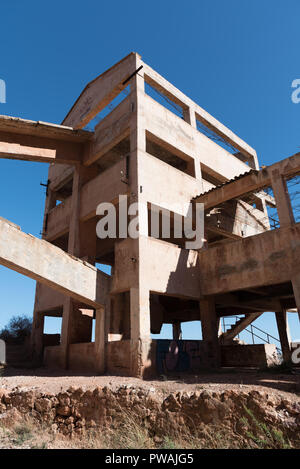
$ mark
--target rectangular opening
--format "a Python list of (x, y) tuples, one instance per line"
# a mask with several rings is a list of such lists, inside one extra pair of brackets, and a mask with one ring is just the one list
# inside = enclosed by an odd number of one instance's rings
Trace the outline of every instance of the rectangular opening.
[(113, 100), (92, 119), (84, 128), (84, 130), (87, 130), (94, 131), (95, 127), (109, 114), (130, 94), (130, 85), (129, 85), (121, 91), (120, 92)]
[(300, 174), (286, 180), (286, 184), (289, 195), (294, 217), (296, 223), (300, 223)]
[(69, 178), (64, 184), (60, 186), (58, 190), (55, 191), (56, 203), (56, 205), (58, 205), (72, 195), (73, 187), (73, 177)]
[(254, 162), (250, 161), (248, 156), (244, 154), (228, 141), (207, 125), (206, 125), (196, 112), (196, 126), (197, 130), (216, 143), (225, 150), (237, 158), (244, 163), (252, 167), (255, 167)]
[(224, 178), (219, 177), (219, 178), (209, 172), (205, 169), (205, 165), (201, 164), (201, 170), (202, 178), (206, 181), (215, 186), (217, 186), (225, 182)]
[(125, 158), (129, 155), (130, 151), (130, 140), (128, 136), (115, 145), (108, 151), (99, 158), (94, 164), (98, 166), (100, 173), (112, 166), (116, 163), (120, 161), (120, 159)]
[(187, 106), (179, 100), (173, 95), (162, 87), (151, 78), (145, 74), (145, 93), (161, 105), (182, 119), (184, 119), (184, 113), (187, 108)]
[(62, 317), (54, 316), (45, 316), (44, 319), (43, 343), (44, 346), (53, 346), (58, 345), (60, 344), (61, 334), (62, 321)]
[(175, 168), (181, 171), (190, 176), (195, 177), (195, 168), (193, 159), (187, 155), (179, 154), (179, 151), (175, 149), (157, 137), (150, 133), (146, 131), (146, 152)]
[[(276, 205), (271, 203), (266, 198), (266, 204), (268, 216), (269, 217), (270, 229), (275, 229), (280, 227), (280, 224), (277, 210)], [(275, 200), (273, 191), (272, 187), (269, 187), (264, 189), (265, 193), (269, 196), (270, 196), (270, 200)]]

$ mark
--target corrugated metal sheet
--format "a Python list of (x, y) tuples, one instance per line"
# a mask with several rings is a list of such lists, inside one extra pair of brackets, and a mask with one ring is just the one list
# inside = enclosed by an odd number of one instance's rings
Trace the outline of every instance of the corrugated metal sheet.
[(236, 176), (232, 179), (216, 186), (212, 188), (207, 191), (200, 194), (194, 197), (192, 200), (196, 200), (199, 197), (203, 195), (205, 195), (218, 189), (224, 187), (224, 186), (232, 183), (233, 182), (243, 178), (251, 174), (258, 173), (259, 171), (255, 169), (250, 169), (250, 170), (237, 176)]

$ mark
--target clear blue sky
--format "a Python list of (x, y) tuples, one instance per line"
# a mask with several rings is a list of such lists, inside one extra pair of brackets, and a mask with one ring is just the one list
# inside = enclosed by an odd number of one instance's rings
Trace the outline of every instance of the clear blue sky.
[[(0, 113), (25, 118), (60, 123), (85, 84), (133, 50), (139, 52), (144, 60), (204, 108), (228, 126), (257, 150), (261, 164), (269, 164), (299, 151), (300, 106), (291, 102), (292, 80), (300, 78), (299, 55), (300, 31), (299, 24), (300, 0), (209, 0), (184, 1), (172, 0), (146, 2), (142, 0), (104, 2), (99, 0), (42, 2), (31, 0), (11, 0), (0, 4), (0, 79), (5, 80), (7, 87), (7, 104), (0, 104)], [(0, 160), (0, 215), (20, 225), (24, 231), (38, 236), (41, 229), (45, 190), (38, 184), (47, 180), (47, 165)], [(4, 326), (13, 314), (32, 314), (35, 282), (0, 266), (0, 327)], [(258, 323), (276, 335), (273, 316), (268, 314)], [(299, 325), (294, 314), (291, 323), (293, 339), (300, 339)], [(195, 337), (195, 329), (187, 325), (184, 330), (186, 337)]]

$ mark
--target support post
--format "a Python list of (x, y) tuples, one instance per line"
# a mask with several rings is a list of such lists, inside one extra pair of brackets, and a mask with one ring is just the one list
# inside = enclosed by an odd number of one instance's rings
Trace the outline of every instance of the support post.
[(279, 335), (281, 344), (283, 358), (286, 362), (290, 361), (291, 357), (291, 342), (289, 329), (288, 322), (287, 314), (286, 310), (282, 310), (275, 313), (278, 330)]
[(106, 368), (106, 356), (105, 352), (106, 344), (105, 323), (106, 309), (106, 305), (105, 308), (97, 309), (96, 312), (96, 316), (95, 339), (95, 358), (96, 364), (95, 368), (98, 373), (103, 374)]
[(182, 334), (181, 323), (179, 322), (177, 322), (172, 324), (173, 338), (173, 340), (182, 340)]
[(280, 227), (289, 226), (295, 223), (293, 212), (289, 195), (285, 180), (280, 173), (278, 169), (274, 169), (271, 174), (271, 182), (276, 203), (277, 210), (280, 224)]
[(219, 327), (219, 318), (217, 317), (214, 298), (205, 298), (200, 300), (200, 309), (202, 332), (203, 341), (205, 345), (206, 354), (207, 358), (207, 364), (209, 368), (217, 368), (221, 366), (221, 361), (220, 346), (218, 337)]
[(292, 279), (292, 283), (294, 294), (296, 305), (296, 307), (298, 311), (299, 323), (300, 321), (300, 274), (299, 274)]

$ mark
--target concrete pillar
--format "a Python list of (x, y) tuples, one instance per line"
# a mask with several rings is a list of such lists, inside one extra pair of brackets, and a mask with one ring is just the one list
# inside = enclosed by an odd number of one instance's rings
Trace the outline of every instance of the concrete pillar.
[(104, 373), (106, 369), (106, 342), (105, 325), (106, 307), (96, 310), (96, 316), (95, 339), (95, 358), (96, 364), (95, 368), (98, 373)]
[[(37, 298), (39, 294), (39, 282), (36, 283), (35, 300), (35, 305), (33, 315), (33, 321), (30, 341), (31, 345), (31, 350), (33, 358), (39, 362), (42, 362), (43, 356), (43, 336), (44, 320), (44, 316), (40, 314), (37, 310), (36, 306)], [(48, 187), (47, 194), (45, 204), (43, 224), (42, 234), (42, 238), (45, 238), (46, 233), (47, 229), (47, 220), (49, 211), (56, 206), (56, 198), (55, 193)]]
[(207, 357), (207, 366), (213, 368), (220, 367), (221, 363), (220, 346), (218, 336), (219, 329), (219, 325), (220, 321), (216, 313), (215, 302), (213, 298), (206, 298), (200, 300), (200, 311), (202, 331), (203, 343), (204, 341)]
[(181, 323), (179, 322), (177, 322), (172, 324), (173, 340), (182, 340), (182, 334)]
[(184, 109), (183, 110), (183, 116), (184, 120), (192, 126), (192, 127), (197, 128), (195, 111), (193, 108), (189, 107)]
[(121, 340), (130, 339), (130, 297), (129, 292), (120, 293), (111, 295), (111, 301), (110, 316), (108, 336), (108, 341), (116, 341)]
[(288, 323), (287, 312), (283, 310), (275, 313), (279, 336), (280, 338), (282, 353), (284, 361), (290, 361), (291, 357), (291, 341)]
[[(31, 344), (32, 356), (35, 361), (42, 363), (43, 357), (43, 346), (44, 324), (44, 314), (36, 310), (35, 306), (33, 316), (33, 320), (31, 336)], [(36, 299), (38, 292), (38, 283), (37, 285), (36, 294)]]
[(271, 178), (271, 182), (276, 203), (277, 211), (280, 223), (280, 227), (289, 226), (295, 223), (293, 212), (289, 195), (285, 180), (281, 175), (278, 169), (272, 170)]
[[(137, 239), (133, 240), (132, 246), (135, 266), (135, 274), (132, 279), (132, 284), (130, 290), (130, 336), (131, 350), (130, 363), (132, 376), (142, 376), (147, 362), (147, 344), (151, 340), (150, 331), (150, 293), (148, 289), (144, 287), (142, 268), (143, 268), (143, 254), (141, 246), (141, 238), (148, 235), (148, 216), (144, 216), (139, 210), (139, 235)], [(146, 151), (146, 136), (144, 120), (144, 108), (143, 104), (144, 96), (144, 85), (143, 68), (139, 73), (133, 77), (130, 84), (131, 88), (131, 104), (133, 112), (130, 122), (130, 159), (129, 180), (130, 190), (129, 203), (140, 203), (147, 204), (143, 189), (140, 185), (139, 175), (140, 171), (139, 166), (139, 154)], [(136, 63), (136, 70), (142, 64), (138, 55)]]
[(147, 365), (148, 361), (148, 346), (151, 342), (150, 325), (150, 291), (140, 286), (139, 288), (130, 288), (130, 320), (131, 342), (131, 372), (133, 376), (143, 377), (144, 369)]
[(300, 274), (299, 274), (292, 279), (292, 283), (294, 294), (296, 305), (298, 312), (299, 322), (300, 320)]
[[(68, 247), (68, 252), (73, 255), (79, 257), (80, 255), (80, 224), (79, 220), (80, 208), (80, 193), (83, 180), (84, 168), (78, 165), (74, 167), (71, 206), (71, 215), (69, 228)], [(76, 339), (75, 324), (72, 324), (75, 320), (81, 323), (80, 319), (76, 313), (76, 305), (70, 297), (66, 297), (64, 302), (63, 309), (62, 329), (61, 336), (61, 344), (62, 362), (64, 367), (68, 368), (68, 363), (69, 343), (75, 343)], [(80, 343), (80, 333), (78, 338)], [(80, 327), (78, 323), (76, 327)]]

